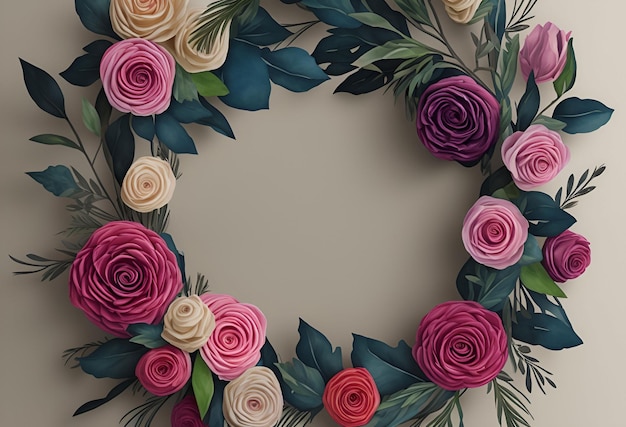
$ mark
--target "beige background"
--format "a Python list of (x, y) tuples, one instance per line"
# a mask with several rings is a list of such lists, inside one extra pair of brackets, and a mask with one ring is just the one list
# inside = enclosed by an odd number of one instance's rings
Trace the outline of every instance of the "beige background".
[[(460, 224), (467, 209), (475, 200), (480, 180), (479, 172), (433, 159), (418, 142), (412, 125), (390, 96), (379, 92), (359, 97), (331, 94), (340, 80), (335, 79), (303, 96), (273, 87), (270, 111), (248, 113), (223, 108), (238, 137), (235, 143), (207, 129), (193, 129), (200, 156), (183, 158), (183, 173), (172, 206), (171, 232), (186, 255), (189, 274), (206, 273), (214, 291), (228, 293), (259, 306), (269, 318), (269, 336), (284, 360), (293, 357), (299, 316), (324, 332), (334, 344), (342, 346), (348, 362), (352, 331), (394, 344), (402, 338), (412, 344), (418, 321), (435, 304), (457, 297), (453, 281), (466, 256), (460, 241)], [(68, 161), (69, 151), (30, 143), (27, 139), (39, 133), (70, 134), (64, 123), (38, 110), (24, 90), (18, 56), (57, 75), (95, 38), (80, 25), (71, 0), (3, 1), (0, 7), (2, 101), (0, 105), (2, 221), (0, 324), (0, 426), (26, 425), (111, 427), (142, 400), (127, 394), (94, 412), (72, 419), (71, 414), (80, 404), (105, 395), (113, 384), (62, 366), (62, 350), (103, 337), (67, 300), (65, 277), (52, 283), (40, 283), (37, 276), (15, 277), (7, 254), (22, 256), (30, 251), (52, 257), (59, 237), (54, 234), (66, 226), (65, 201), (52, 197), (23, 173)], [(554, 375), (559, 389), (532, 395), (533, 427), (626, 425), (620, 416), (626, 396), (623, 371), (625, 286), (623, 282), (624, 240), (623, 214), (625, 91), (623, 80), (623, 19), (626, 6), (617, 1), (544, 0), (536, 7), (537, 24), (550, 19), (573, 32), (579, 65), (578, 80), (572, 96), (597, 98), (617, 110), (610, 125), (593, 134), (566, 137), (574, 158), (564, 173), (546, 191), (552, 194), (572, 174), (605, 163), (609, 170), (596, 182), (600, 186), (572, 212), (580, 221), (573, 228), (593, 242), (593, 265), (583, 277), (564, 286), (570, 297), (564, 304), (585, 345), (564, 352), (532, 351)], [(497, 426), (492, 396), (484, 388), (468, 392), (463, 399), (467, 427)], [(282, 22), (295, 22), (309, 17), (296, 8), (273, 1), (265, 3)], [(81, 91), (62, 83), (69, 112), (79, 124), (80, 96), (93, 97), (93, 90)], [(322, 27), (302, 40), (309, 49), (323, 33)], [(154, 427), (169, 426), (167, 414), (162, 413)], [(313, 424), (318, 427), (333, 425), (324, 415)], [(78, 157), (71, 164), (86, 170)]]

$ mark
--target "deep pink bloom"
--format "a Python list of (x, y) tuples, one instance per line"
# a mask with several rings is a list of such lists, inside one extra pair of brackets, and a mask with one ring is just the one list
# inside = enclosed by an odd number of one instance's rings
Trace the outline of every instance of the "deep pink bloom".
[(561, 283), (578, 277), (582, 275), (591, 262), (591, 255), (590, 242), (583, 236), (566, 229), (566, 231), (554, 237), (547, 238), (545, 242), (542, 250), (544, 258), (542, 262), (551, 278), (557, 282)]
[(128, 326), (135, 323), (157, 324), (161, 321), (170, 303), (182, 289), (182, 279), (175, 255), (169, 250), (165, 241), (156, 233), (136, 222), (126, 221), (113, 221), (96, 230), (78, 253), (71, 267), (69, 275), (69, 297), (72, 304), (81, 309), (91, 321), (105, 331), (119, 337), (130, 337), (126, 330)]
[(563, 70), (567, 60), (567, 48), (568, 42), (571, 37), (571, 32), (566, 32), (561, 30), (551, 22), (547, 22), (544, 26), (538, 25), (529, 33), (519, 54), (519, 58), (521, 71), (526, 80), (533, 70), (536, 83), (539, 83), (556, 80)]
[(487, 196), (483, 196), (478, 199), (465, 216), (462, 229), (462, 240), (467, 251), (477, 262), (496, 269), (503, 269), (512, 265), (519, 261), (523, 255), (524, 245), (528, 236), (529, 223), (515, 205), (510, 201)]
[(267, 323), (266, 319), (262, 312), (254, 305), (239, 302), (231, 296), (219, 294), (208, 293), (201, 295), (201, 299), (206, 303), (215, 317), (215, 328), (207, 342), (200, 350), (202, 357), (209, 367), (220, 379), (229, 381), (236, 378), (249, 368), (255, 366), (260, 358), (260, 351), (265, 343)]
[(412, 351), (413, 356), (428, 378), (434, 383), (447, 390), (457, 390), (483, 386), (495, 378), (505, 365), (508, 357), (508, 346), (506, 333), (501, 320), (497, 314), (472, 301), (449, 301), (434, 307), (422, 320), (416, 333), (416, 342)]
[(107, 49), (102, 58), (100, 65), (100, 74), (106, 96), (112, 106), (121, 112), (129, 112), (137, 116), (146, 116), (163, 113), (170, 105), (175, 72), (175, 61), (170, 53), (166, 49), (151, 41), (137, 38), (117, 42)]
[(171, 414), (171, 427), (206, 427), (201, 418), (195, 398), (192, 395), (188, 395), (173, 406)]
[(168, 396), (182, 389), (191, 377), (192, 366), (190, 354), (170, 345), (152, 349), (141, 357), (135, 369), (135, 374), (139, 381), (146, 390), (157, 396)]
[(416, 125), (418, 136), (427, 149), (435, 156), (442, 159), (458, 161), (469, 166), (476, 163), (496, 142), (499, 134), (500, 116), (500, 105), (496, 98), (469, 76), (461, 75), (442, 79), (435, 83), (430, 85), (420, 97), (417, 109)]
[(532, 125), (523, 132), (519, 131), (512, 134), (503, 141), (501, 152), (503, 162), (511, 173), (514, 183), (521, 189), (527, 191), (551, 181), (563, 169), (570, 159), (570, 151), (563, 142), (559, 133), (551, 130), (542, 125)]
[(334, 375), (327, 383), (322, 396), (323, 403), (330, 416), (342, 427), (357, 427), (366, 425), (372, 418), (378, 407), (381, 399), (375, 381), (367, 369), (363, 368), (347, 368)]

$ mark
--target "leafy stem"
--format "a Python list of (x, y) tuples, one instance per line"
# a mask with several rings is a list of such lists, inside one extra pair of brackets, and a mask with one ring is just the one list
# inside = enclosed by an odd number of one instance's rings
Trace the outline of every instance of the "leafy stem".
[(531, 427), (523, 414), (532, 417), (524, 402), (530, 403), (523, 393), (512, 384), (512, 378), (503, 371), (496, 378), (489, 383), (488, 388), (488, 393), (493, 391), (497, 412), (498, 421), (501, 426), (503, 416), (507, 427)]

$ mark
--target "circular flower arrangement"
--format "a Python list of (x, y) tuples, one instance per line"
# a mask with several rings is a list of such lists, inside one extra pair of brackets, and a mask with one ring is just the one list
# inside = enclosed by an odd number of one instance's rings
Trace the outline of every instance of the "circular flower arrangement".
[[(71, 223), (60, 251), (69, 257), (59, 261), (31, 254), (14, 260), (51, 281), (69, 269), (69, 301), (112, 338), (66, 351), (88, 375), (120, 381), (109, 393), (78, 408), (75, 416), (97, 408), (129, 389), (148, 393), (147, 402), (125, 415), (125, 425), (148, 426), (167, 399), (175, 400), (171, 414), (171, 426), (291, 427), (306, 424), (324, 408), (341, 427), (391, 427), (410, 422), (438, 427), (462, 423), (461, 397), (467, 389), (484, 387), (495, 396), (498, 420), (506, 419), (507, 426), (528, 426), (527, 398), (504, 370), (508, 362), (525, 377), (526, 390), (556, 385), (531, 352), (531, 345), (560, 350), (582, 344), (559, 299), (566, 295), (558, 284), (579, 277), (590, 264), (590, 242), (570, 229), (577, 220), (567, 211), (596, 187), (590, 183), (604, 171), (604, 165), (569, 178), (554, 197), (536, 189), (558, 177), (571, 156), (563, 136), (594, 131), (608, 122), (613, 111), (597, 100), (563, 96), (575, 86), (577, 68), (572, 35), (549, 22), (526, 31), (536, 0), (443, 0), (441, 9), (431, 0), (282, 0), (308, 9), (315, 18), (305, 23), (280, 25), (256, 0), (216, 0), (204, 9), (193, 9), (186, 0), (75, 0), (76, 11), (85, 28), (100, 36), (60, 75), (73, 86), (102, 85), (95, 102), (82, 101), (82, 120), (92, 135), (83, 140), (66, 111), (62, 88), (46, 71), (21, 60), (28, 95), (42, 110), (69, 123), (73, 138), (49, 134), (34, 136), (32, 142), (68, 147), (81, 153), (90, 169), (84, 176), (77, 168), (60, 165), (27, 174), (54, 195), (70, 200)], [(306, 92), (334, 76), (348, 74), (336, 90), (357, 95), (386, 87), (404, 100), (409, 114), (414, 118), (419, 141), (437, 158), (481, 169), (485, 177), (477, 200), (467, 213), (459, 236), (470, 256), (455, 281), (462, 301), (447, 301), (433, 308), (417, 326), (413, 345), (401, 341), (395, 348), (373, 338), (354, 334), (350, 368), (324, 335), (301, 319), (294, 359), (281, 363), (266, 335), (267, 319), (257, 307), (228, 295), (210, 293), (202, 274), (194, 282), (186, 275), (184, 257), (165, 228), (179, 170), (178, 155), (196, 153), (195, 143), (184, 127), (190, 123), (205, 126), (233, 138), (229, 122), (214, 105), (217, 98), (230, 107), (248, 110), (267, 109), (272, 82), (294, 92)], [(463, 61), (445, 34), (450, 25), (458, 32), (471, 27), (475, 56), (472, 66)], [(313, 25), (326, 25), (328, 32), (311, 54), (291, 44)], [(135, 139), (148, 140), (152, 155), (135, 159)], [(526, 84), (518, 99), (511, 97), (518, 68)], [(546, 92), (554, 92), (552, 101), (543, 101)]]

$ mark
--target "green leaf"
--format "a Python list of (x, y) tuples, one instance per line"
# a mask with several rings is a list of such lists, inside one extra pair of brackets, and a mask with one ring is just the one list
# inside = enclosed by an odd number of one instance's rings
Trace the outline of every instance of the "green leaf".
[(566, 125), (566, 123), (556, 119), (543, 115), (539, 115), (533, 120), (532, 124), (542, 125), (551, 130), (555, 131), (559, 131), (563, 129)]
[(419, 23), (432, 27), (432, 23), (429, 15), (425, 0), (395, 0), (395, 2), (402, 10), (405, 14), (411, 18)]
[(521, 270), (520, 279), (523, 285), (527, 288), (538, 293), (559, 297), (567, 298), (567, 296), (549, 275), (541, 263), (537, 262), (529, 265), (522, 266)]
[(518, 55), (520, 47), (519, 34), (516, 34), (515, 36), (506, 42), (504, 51), (501, 57), (502, 59), (500, 70), (500, 76), (501, 74), (500, 82), (501, 98), (508, 97), (514, 83), (518, 65)]
[(576, 79), (577, 67), (573, 44), (573, 39), (570, 39), (568, 43), (566, 64), (563, 70), (557, 79), (553, 83), (555, 91), (558, 97), (560, 97), (572, 88)]
[(198, 354), (195, 358), (192, 373), (192, 386), (195, 398), (197, 403), (201, 418), (204, 418), (208, 411), (215, 389), (212, 373), (202, 357)]
[(82, 119), (84, 124), (89, 131), (98, 136), (100, 136), (101, 128), (100, 118), (97, 111), (93, 105), (88, 101), (84, 98), (82, 98)]
[(302, 411), (311, 411), (323, 406), (322, 397), (325, 385), (325, 381), (319, 371), (306, 365), (299, 360), (295, 358), (290, 362), (274, 364), (280, 370), (280, 381), (288, 391), (285, 394), (285, 399), (289, 404)]
[(223, 96), (227, 95), (230, 92), (223, 82), (212, 72), (208, 71), (204, 72), (191, 74), (192, 80), (196, 87), (198, 93), (204, 97)]
[(177, 62), (172, 94), (175, 100), (181, 103), (187, 100), (198, 100), (198, 91), (191, 74), (184, 70)]
[(375, 13), (369, 12), (360, 12), (358, 13), (353, 13), (349, 14), (349, 16), (368, 26), (376, 28), (381, 28), (395, 33), (403, 37), (405, 35), (397, 29), (388, 21), (381, 16)]
[(471, 20), (466, 25), (471, 25), (477, 23), (490, 14), (494, 6), (493, 0), (482, 0), (482, 1)]
[(356, 60), (353, 64), (358, 67), (364, 67), (378, 61), (388, 59), (416, 59), (428, 55), (432, 55), (433, 53), (431, 49), (425, 45), (412, 39), (401, 39), (397, 40), (392, 40), (387, 42), (383, 45), (374, 47)]
[(76, 143), (69, 139), (63, 136), (51, 134), (41, 134), (30, 138), (30, 141), (48, 145), (60, 145), (75, 149), (80, 150), (80, 148)]

